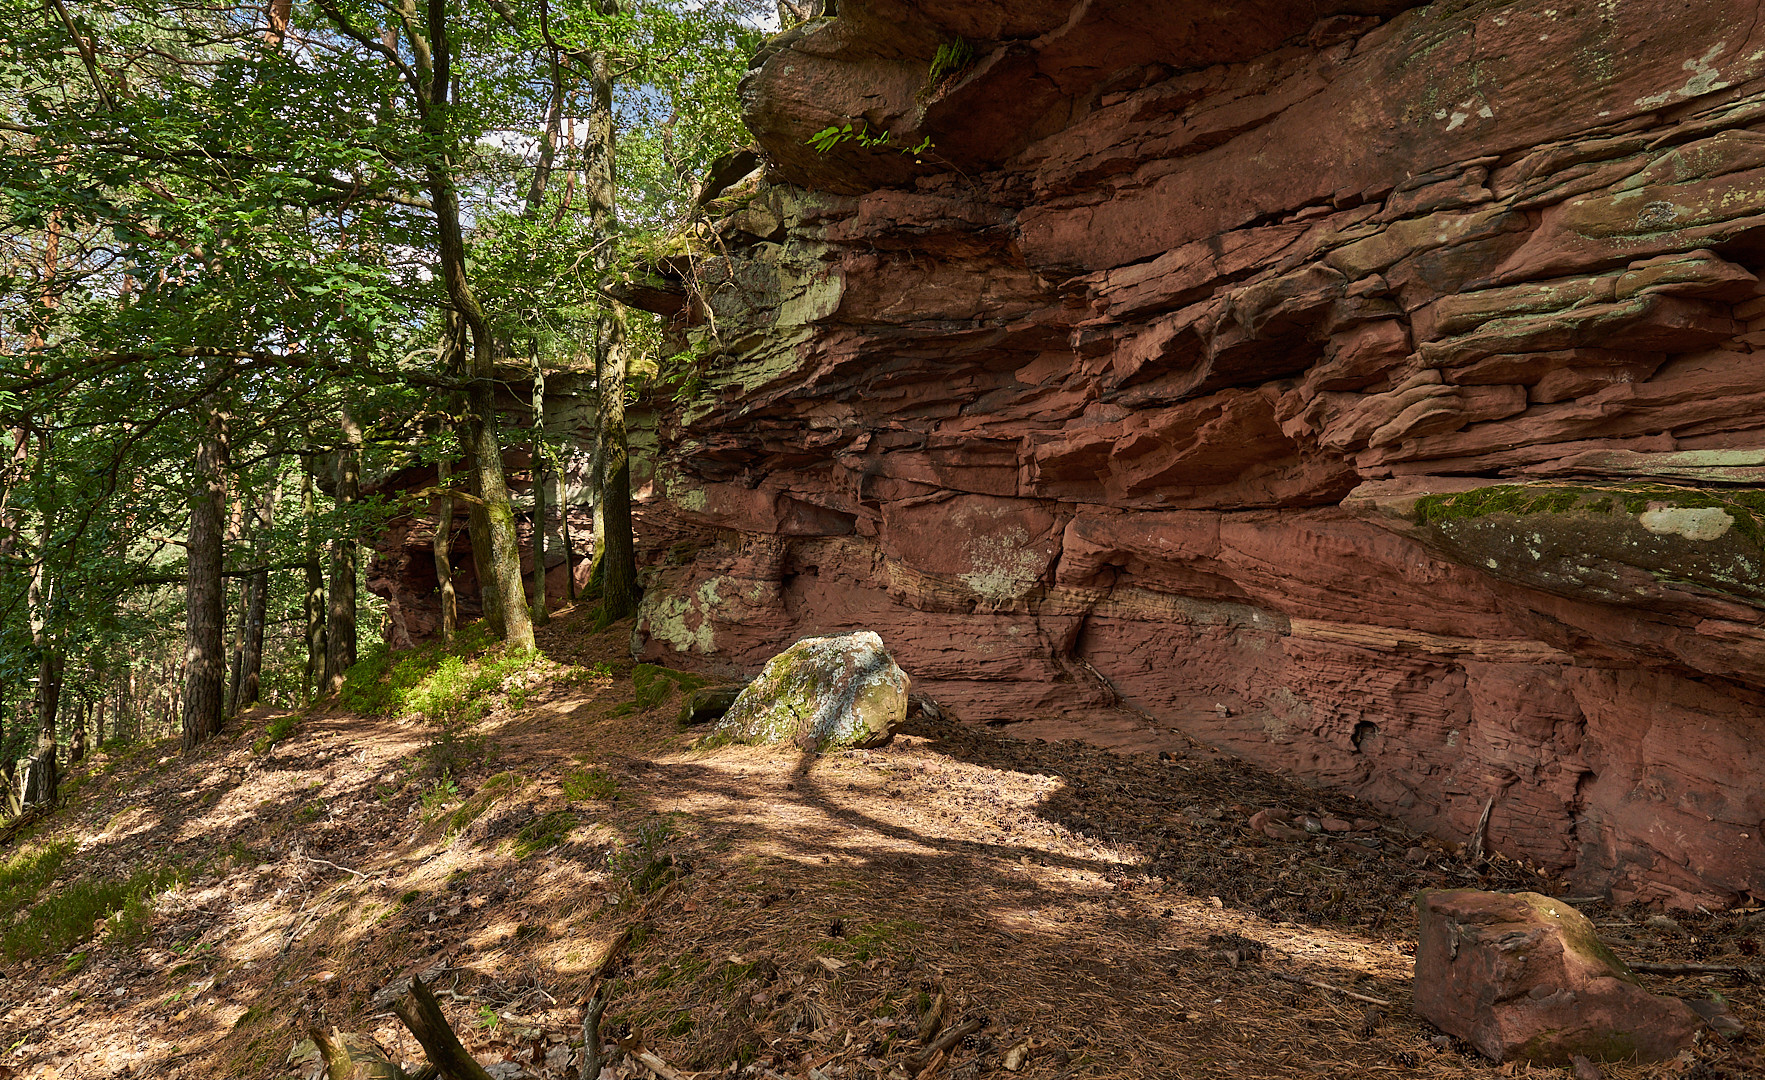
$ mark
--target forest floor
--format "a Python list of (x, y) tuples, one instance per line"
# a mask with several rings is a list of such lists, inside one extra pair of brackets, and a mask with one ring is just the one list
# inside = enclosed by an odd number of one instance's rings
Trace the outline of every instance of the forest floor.
[[(1011, 740), (987, 728), (916, 718), (885, 748), (811, 756), (775, 748), (694, 749), (695, 733), (678, 728), (675, 681), (630, 664), (623, 626), (594, 634), (572, 613), (541, 631), (544, 662), (517, 669), (483, 697), (489, 714), (446, 723), (339, 712), (253, 713), (189, 758), (167, 741), (86, 762), (65, 808), (0, 851), (0, 1077), (302, 1078), (318, 1076), (305, 1032), (336, 1027), (374, 1037), (398, 1061), (422, 1060), (388, 1005), (414, 972), (432, 984), (463, 1042), (500, 1077), (574, 1078), (583, 998), (606, 950), (627, 929), (629, 944), (608, 967), (606, 1029), (691, 1075), (834, 1078), (1489, 1077), (1568, 1075), (1564, 1070), (1491, 1065), (1410, 1011), (1415, 889), (1434, 886), (1560, 887), (1500, 858), (1477, 866), (1342, 797), (1318, 792), (1197, 747), (1189, 756), (1118, 755), (1082, 744)], [(1595, 903), (1582, 907), (1624, 958), (1748, 962), (1765, 930), (1752, 913), (1676, 914), (1672, 923)], [(1710, 1038), (1673, 1063), (1605, 1067), (1611, 1078), (1765, 1076), (1755, 1044)], [(1360, 833), (1280, 841), (1250, 831), (1248, 816), (1269, 806), (1363, 821)], [(1720, 992), (1748, 1031), (1765, 1031), (1761, 988), (1708, 976), (1646, 979), (1655, 990), (1696, 998)], [(974, 1030), (945, 1054), (918, 1059), (921, 1014), (942, 996), (947, 1026)], [(608, 1076), (650, 1075), (627, 1055)]]

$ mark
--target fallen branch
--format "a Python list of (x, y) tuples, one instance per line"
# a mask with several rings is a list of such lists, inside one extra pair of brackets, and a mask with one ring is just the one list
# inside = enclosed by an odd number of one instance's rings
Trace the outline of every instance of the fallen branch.
[(1687, 975), (1718, 974), (1739, 976), (1750, 982), (1760, 982), (1762, 977), (1760, 969), (1754, 966), (1703, 963), (1637, 962), (1628, 964), (1632, 971), (1645, 974), (1670, 975)]
[(582, 1030), (584, 1045), (579, 1071), (579, 1080), (597, 1080), (604, 1065), (599, 1027), (608, 1001), (598, 986), (582, 1017)]
[(641, 1048), (634, 1051), (632, 1056), (647, 1069), (662, 1080), (685, 1080), (684, 1076), (667, 1064), (664, 1060), (647, 1050)]
[(1283, 981), (1335, 992), (1354, 1000), (1376, 1005), (1389, 1007), (1392, 1003), (1388, 1000), (1358, 993), (1335, 985), (1303, 976), (1271, 971), (1270, 975)]
[(946, 1053), (967, 1037), (977, 1032), (984, 1026), (985, 1020), (980, 1017), (972, 1017), (946, 1030), (909, 1061), (909, 1066), (916, 1072), (923, 1070), (935, 1058), (941, 1053)]
[(407, 1075), (381, 1051), (373, 1041), (355, 1034), (334, 1030), (328, 1035), (315, 1027), (307, 1031), (325, 1063), (328, 1080), (408, 1080)]
[(426, 1054), (444, 1080), (492, 1080), (489, 1074), (465, 1049), (444, 1016), (437, 1000), (420, 978), (413, 976), (409, 995), (394, 1005), (394, 1011), (422, 1046)]
[(364, 879), (368, 879), (369, 875), (329, 861), (302, 854), (299, 856), (309, 862), (331, 867)]

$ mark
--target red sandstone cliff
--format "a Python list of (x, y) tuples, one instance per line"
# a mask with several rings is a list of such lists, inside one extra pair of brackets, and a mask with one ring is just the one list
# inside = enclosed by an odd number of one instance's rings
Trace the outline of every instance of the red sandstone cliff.
[[(1765, 29), (1760, 0), (1213, 3), (1052, 0), (1023, 4), (842, 0), (841, 13), (775, 39), (748, 79), (750, 121), (773, 164), (765, 183), (724, 200), (723, 247), (700, 258), (680, 327), (705, 354), (703, 394), (665, 425), (657, 478), (683, 534), (701, 539), (652, 572), (636, 643), (647, 655), (754, 666), (795, 636), (858, 626), (878, 630), (917, 684), (963, 716), (1100, 739), (1149, 739), (1177, 727), (1257, 761), (1345, 789), (1445, 836), (1465, 836), (1490, 797), (1494, 847), (1571, 873), (1580, 887), (1682, 903), (1765, 899), (1765, 495), (1765, 288)], [(817, 154), (806, 137), (850, 120), (922, 154), (847, 144)], [(931, 80), (932, 56), (961, 40), (973, 63)]]

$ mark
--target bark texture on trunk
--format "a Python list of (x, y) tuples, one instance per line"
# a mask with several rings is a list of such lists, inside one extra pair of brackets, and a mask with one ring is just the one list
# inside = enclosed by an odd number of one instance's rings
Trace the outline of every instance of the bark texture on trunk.
[(531, 572), (532, 618), (535, 626), (544, 625), (549, 619), (546, 595), (546, 490), (545, 486), (546, 456), (544, 433), (544, 409), (545, 377), (535, 349), (533, 357), (534, 375), (532, 394), (533, 430), (530, 452), (532, 485), (534, 504), (532, 531), (533, 568)]
[(451, 465), (444, 454), (438, 461), (438, 475), (437, 486), (445, 492), (436, 499), (436, 524), (433, 542), (433, 556), (440, 595), (442, 641), (447, 644), (453, 642), (457, 621), (457, 597), (453, 581), (450, 552), (453, 528), (453, 497), (448, 493)]
[(472, 445), (478, 492), (483, 502), (489, 545), (489, 568), (494, 582), (503, 624), (503, 640), (513, 648), (530, 650), (535, 647), (531, 617), (525, 603), (513, 509), (507, 487), (496, 430), (493, 391), (487, 381), (475, 385), (470, 394), (472, 406), (465, 425)]
[[(357, 640), (356, 612), (357, 572), (356, 568), (357, 540), (353, 534), (332, 540), (326, 626), (326, 658), (323, 694), (328, 696), (341, 690), (346, 672), (355, 664)], [(360, 424), (347, 408), (341, 414), (343, 438), (338, 457), (335, 498), (339, 507), (352, 506), (358, 499), (363, 433)]]
[[(235, 710), (242, 710), (254, 706), (260, 699), (262, 661), (269, 587), (269, 571), (265, 568), (246, 579), (247, 596), (242, 655), (242, 675)], [(259, 564), (267, 563), (269, 555), (266, 536), (273, 525), (279, 490), (279, 484), (265, 493), (257, 512), (257, 534), (259, 538), (255, 551)]]
[(38, 686), (35, 700), (37, 725), (36, 740), (33, 755), (27, 762), (23, 788), (22, 804), (25, 808), (54, 805), (59, 793), (58, 750), (56, 728), (62, 688), (63, 659), (58, 651), (51, 649), (44, 652), (39, 663)]
[(227, 667), (222, 634), (224, 590), (222, 574), (226, 478), (230, 457), (227, 417), (212, 407), (205, 416), (205, 429), (197, 452), (188, 541), (187, 622), (181, 744), (186, 753), (219, 731), (223, 721), (222, 702)]
[[(596, 563), (593, 577), (599, 581), (602, 597), (598, 621), (603, 624), (635, 614), (638, 598), (630, 502), (630, 468), (624, 414), (626, 369), (626, 318), (624, 306), (610, 299), (600, 321), (596, 354), (599, 480), (596, 504)], [(585, 184), (596, 234), (609, 237), (616, 229), (615, 132), (613, 113), (613, 77), (609, 56), (596, 52), (589, 57), (591, 93)], [(604, 276), (612, 272), (612, 244), (597, 246), (597, 268)]]
[(324, 570), (317, 535), (313, 477), (316, 464), (309, 456), (303, 470), (301, 492), (305, 529), (306, 558), (304, 607), (307, 660), (301, 695), (303, 702), (308, 701), (322, 684), (326, 653), (325, 628), (326, 612)]

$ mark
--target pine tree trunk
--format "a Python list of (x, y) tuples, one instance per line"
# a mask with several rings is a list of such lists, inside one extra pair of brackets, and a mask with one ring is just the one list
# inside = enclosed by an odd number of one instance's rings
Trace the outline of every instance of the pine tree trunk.
[[(332, 541), (326, 625), (326, 658), (323, 694), (328, 696), (341, 691), (346, 671), (355, 664), (357, 643), (356, 610), (357, 576), (356, 572), (357, 540), (352, 534)], [(343, 443), (339, 451), (336, 479), (336, 500), (339, 507), (352, 506), (358, 499), (363, 429), (347, 407), (342, 412)]]
[(182, 707), (182, 747), (187, 753), (221, 729), (226, 662), (222, 636), (224, 594), (222, 572), (226, 474), (230, 458), (226, 417), (212, 406), (207, 413), (204, 433), (198, 448), (195, 471), (196, 489), (192, 500), (188, 542), (187, 622), (185, 680)]
[(454, 638), (457, 620), (457, 598), (453, 581), (450, 550), (453, 527), (453, 497), (448, 492), (451, 466), (444, 453), (438, 460), (437, 486), (445, 492), (435, 500), (436, 523), (433, 542), (433, 558), (438, 581), (441, 611), (441, 635), (444, 643), (451, 643)]

